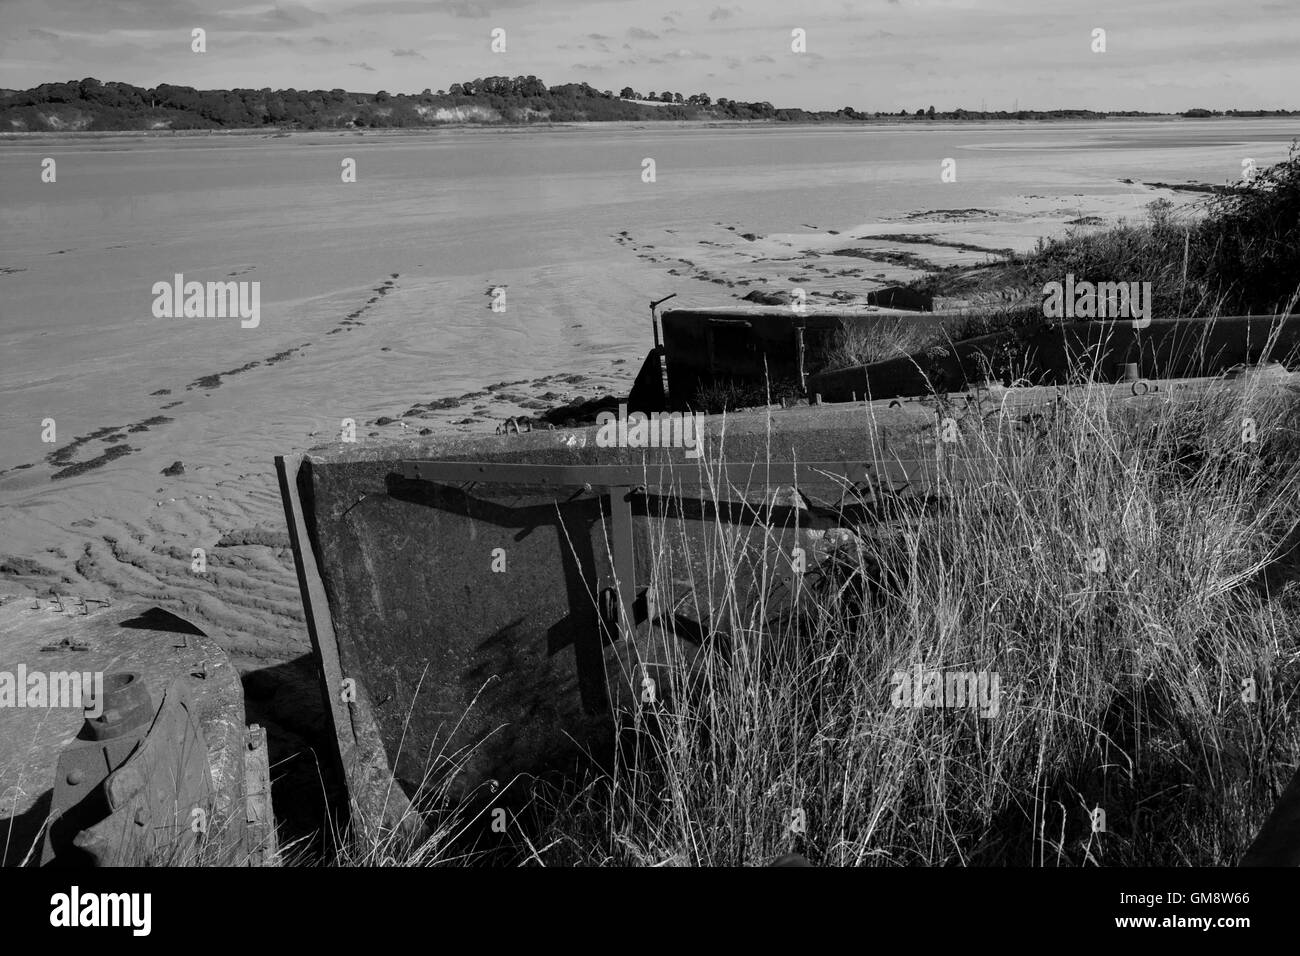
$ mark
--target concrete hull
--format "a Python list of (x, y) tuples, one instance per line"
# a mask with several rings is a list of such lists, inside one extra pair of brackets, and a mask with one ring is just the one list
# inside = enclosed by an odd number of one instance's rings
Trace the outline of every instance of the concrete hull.
[[(872, 422), (861, 407), (835, 410), (804, 407), (767, 413), (732, 418), (725, 427), (729, 480), (710, 490), (700, 464), (678, 448), (602, 448), (595, 429), (470, 440), (424, 440), (378, 446), (345, 445), (279, 462), (290, 525), (301, 529), (295, 542), (324, 683), (353, 797), (371, 819), (393, 822), (407, 809), (397, 794), (375, 792), (390, 771), (410, 799), (429, 775), (453, 773), (458, 796), (490, 780), (571, 767), (585, 755), (602, 762), (614, 752), (619, 715), (631, 713), (641, 699), (645, 669), (673, 654), (691, 655), (699, 641), (726, 626), (695, 605), (692, 594), (723, 590), (722, 570), (708, 560), (708, 542), (724, 524), (738, 541), (762, 538), (788, 556), (802, 528), (834, 526), (845, 479), (796, 469), (772, 485), (799, 483), (801, 501), (769, 488), (768, 447), (773, 463), (829, 462), (866, 480), (882, 450), (900, 459), (924, 459), (933, 445), (932, 413), (920, 407), (877, 410)], [(445, 475), (448, 464), (478, 462), (487, 481)], [(540, 467), (533, 476), (493, 476), (493, 468)], [(722, 421), (709, 420), (707, 442), (715, 456)], [(550, 469), (579, 469), (557, 484)], [(410, 477), (422, 465), (433, 477)]]

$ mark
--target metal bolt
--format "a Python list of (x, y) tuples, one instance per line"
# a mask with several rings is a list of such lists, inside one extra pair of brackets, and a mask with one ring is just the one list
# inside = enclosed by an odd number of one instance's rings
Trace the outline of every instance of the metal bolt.
[(147, 814), (145, 808), (141, 807), (136, 809), (134, 816), (134, 823), (139, 826), (145, 826), (147, 819)]
[(67, 783), (74, 786), (78, 785), (84, 780), (84, 774), (79, 770), (71, 770), (67, 776)]

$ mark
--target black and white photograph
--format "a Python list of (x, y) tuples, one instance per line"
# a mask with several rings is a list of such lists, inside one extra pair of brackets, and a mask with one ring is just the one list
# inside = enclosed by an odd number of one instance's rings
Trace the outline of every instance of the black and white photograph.
[[(1300, 6), (1292, 0), (706, 0), (0, 0), (0, 879), (23, 924), (169, 939), (186, 895), (365, 893), (374, 887), (505, 886), (529, 869), (715, 871), (747, 887), (877, 887), (876, 914), (927, 919), (926, 894), (996, 893), (1013, 937), (1070, 887), (1095, 891), (1067, 929), (1111, 939), (1167, 928), (1233, 941), (1267, 923), (1268, 886), (1294, 900), (1300, 841)], [(770, 867), (821, 870), (783, 883)]]

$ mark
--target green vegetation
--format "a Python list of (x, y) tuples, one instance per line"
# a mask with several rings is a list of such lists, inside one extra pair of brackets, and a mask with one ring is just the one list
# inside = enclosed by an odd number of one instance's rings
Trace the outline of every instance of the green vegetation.
[(28, 91), (9, 91), (0, 98), (0, 130), (203, 130), (278, 127), (306, 129), (424, 127), (454, 122), (515, 123), (629, 120), (679, 120), (706, 117), (737, 119), (773, 118), (771, 104), (751, 104), (722, 99), (715, 103), (704, 93), (687, 98), (669, 93), (652, 97), (665, 104), (653, 106), (623, 99), (580, 82), (548, 87), (534, 76), (522, 77), (490, 77), (454, 84), (446, 91), (425, 90), (422, 94), (352, 93), (339, 89), (315, 91), (251, 89), (201, 91), (188, 87), (164, 84), (150, 90), (122, 83), (102, 83), (95, 79), (45, 84)]
[[(1103, 119), (1107, 117), (1159, 115), (1128, 111), (1107, 113), (1085, 110), (1007, 111), (927, 110), (865, 113), (848, 106), (832, 112), (774, 107), (770, 102), (749, 102), (669, 91), (642, 94), (630, 88), (600, 91), (583, 82), (548, 87), (535, 76), (494, 76), (452, 84), (446, 91), (426, 89), (421, 94), (356, 93), (343, 90), (245, 89), (203, 91), (165, 83), (151, 89), (93, 79), (42, 84), (26, 91), (0, 90), (0, 131), (218, 130), (272, 127), (302, 129), (426, 127), (455, 122), (522, 124), (542, 122), (688, 120), (762, 120), (784, 122), (869, 121)], [(1248, 116), (1295, 115), (1287, 112), (1231, 111), (1225, 115)], [(1208, 111), (1192, 111), (1185, 115), (1210, 115)]]

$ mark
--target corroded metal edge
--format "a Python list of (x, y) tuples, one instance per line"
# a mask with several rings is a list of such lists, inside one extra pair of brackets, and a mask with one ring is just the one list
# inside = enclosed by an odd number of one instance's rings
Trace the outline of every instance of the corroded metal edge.
[(275, 461), (310, 639), (320, 668), (322, 700), (332, 719), (337, 750), (334, 755), (344, 776), (354, 813), (352, 823), (369, 831), (376, 827), (399, 832), (414, 840), (424, 829), (401, 788), (395, 784), (382, 737), (373, 715), (369, 694), (360, 675), (344, 675), (340, 648), (332, 617), (329, 601), (302, 504), (299, 482), (304, 467), (311, 467), (303, 455), (277, 456)]

